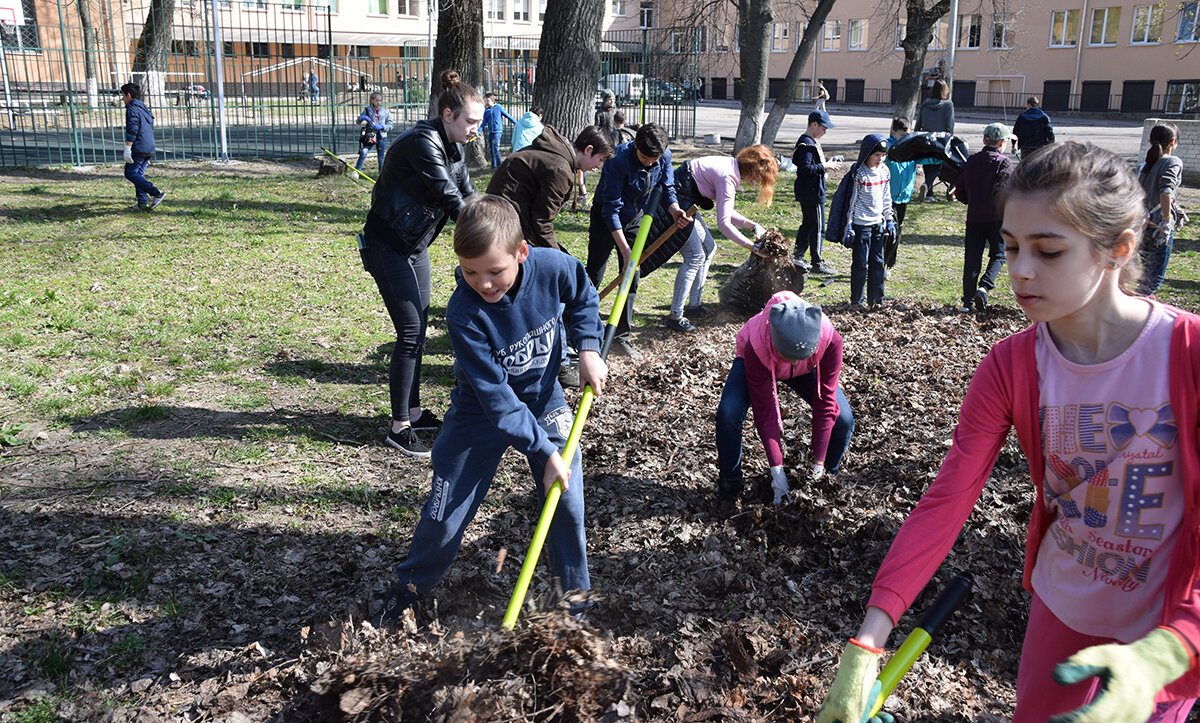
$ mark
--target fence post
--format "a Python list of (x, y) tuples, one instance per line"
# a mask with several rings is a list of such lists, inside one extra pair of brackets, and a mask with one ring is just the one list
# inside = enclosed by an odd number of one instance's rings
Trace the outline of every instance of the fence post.
[(327, 37), (330, 57), (329, 76), (329, 87), (330, 91), (328, 95), (330, 108), (330, 145), (334, 155), (339, 152), (337, 141), (335, 90), (336, 84), (333, 79), (334, 47), (332, 40), (331, 6), (325, 5)]
[(66, 98), (71, 130), (71, 165), (82, 165), (81, 157), (83, 152), (80, 147), (82, 140), (78, 132), (74, 108), (73, 91), (68, 58), (68, 45), (62, 6), (62, 0), (57, 0), (57, 6), (59, 19), (61, 42), (62, 46), (60, 50), (64, 68), (64, 74), (66, 85)]
[(219, 159), (223, 162), (229, 161), (227, 138), (227, 125), (225, 105), (223, 70), (223, 45), (219, 20), (218, 2), (210, 2), (212, 21), (212, 38), (215, 62), (215, 77), (219, 131)]

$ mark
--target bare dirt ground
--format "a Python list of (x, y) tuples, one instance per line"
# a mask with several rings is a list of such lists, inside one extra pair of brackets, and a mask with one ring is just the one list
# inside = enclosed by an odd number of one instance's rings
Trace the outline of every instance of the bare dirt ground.
[[(614, 359), (609, 391), (597, 401), (583, 439), (590, 564), (598, 604), (583, 623), (538, 607), (550, 589), (544, 576), (535, 578), (530, 605), (513, 634), (498, 630), (536, 515), (526, 462), (510, 453), (449, 575), (403, 632), (383, 633), (362, 622), (406, 548), (425, 490), (424, 470), (397, 457), (314, 399), (272, 398), (273, 413), (174, 408), (169, 418), (126, 423), (127, 436), (104, 433), (117, 423), (104, 415), (39, 435), (33, 445), (0, 454), (0, 542), (7, 576), (0, 586), (0, 711), (19, 711), (45, 698), (61, 719), (107, 721), (628, 720), (729, 721), (812, 719), (833, 676), (840, 649), (860, 621), (871, 579), (894, 533), (939, 467), (971, 372), (993, 342), (1025, 325), (1013, 310), (990, 310), (977, 319), (940, 306), (897, 304), (864, 315), (837, 304), (826, 309), (847, 342), (843, 383), (859, 423), (843, 470), (834, 480), (807, 481), (808, 405), (785, 396), (787, 460), (796, 501), (772, 508), (762, 450), (748, 422), (745, 436), (750, 487), (741, 512), (728, 521), (714, 515), (715, 456), (712, 419), (743, 316), (723, 310), (701, 321), (701, 333), (684, 337), (653, 327), (639, 334), (648, 358), (640, 367)], [(974, 595), (905, 680), (889, 705), (904, 721), (1006, 720), (1010, 711), (1027, 598), (1020, 588), (1021, 549), (1031, 492), (1023, 459), (1011, 440), (955, 550), (916, 608), (921, 609), (954, 573), (966, 570), (975, 580)], [(231, 461), (212, 452), (212, 439), (246, 440), (271, 425), (288, 430), (261, 459)], [(300, 478), (315, 465), (360, 485), (338, 495), (306, 491)], [(337, 441), (336, 454), (311, 455), (297, 442), (302, 433)]]

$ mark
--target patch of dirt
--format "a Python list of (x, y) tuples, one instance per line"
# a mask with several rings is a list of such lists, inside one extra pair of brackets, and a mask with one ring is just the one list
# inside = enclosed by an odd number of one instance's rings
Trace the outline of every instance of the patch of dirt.
[[(640, 367), (615, 358), (607, 392), (596, 403), (583, 438), (590, 568), (597, 604), (582, 623), (542, 604), (552, 590), (543, 561), (515, 633), (497, 631), (536, 518), (532, 481), (522, 457), (508, 455), (449, 575), (401, 633), (383, 633), (362, 622), (404, 553), (427, 488), (428, 466), (394, 456), (341, 412), (321, 408), (319, 399), (281, 399), (266, 413), (177, 408), (166, 418), (128, 426), (129, 436), (109, 439), (103, 414), (75, 433), (58, 433), (0, 455), (0, 548), (4, 549), (0, 602), (0, 710), (19, 710), (48, 695), (59, 715), (70, 720), (610, 720), (734, 721), (811, 719), (832, 679), (839, 651), (861, 620), (872, 577), (896, 530), (938, 468), (973, 369), (993, 342), (1025, 325), (1012, 310), (989, 310), (977, 318), (937, 306), (897, 303), (878, 313), (855, 313), (843, 304), (825, 308), (847, 343), (842, 382), (859, 423), (843, 470), (836, 479), (806, 480), (809, 407), (784, 391), (786, 456), (795, 502), (773, 508), (762, 448), (748, 419), (745, 463), (751, 484), (741, 512), (728, 521), (715, 516), (713, 416), (744, 314), (719, 309), (691, 336), (647, 326), (637, 337), (647, 359)], [(954, 573), (968, 571), (976, 591), (888, 702), (902, 720), (1005, 720), (1009, 716), (1027, 599), (1020, 587), (1023, 536), (1031, 494), (1023, 458), (1010, 440), (959, 543), (915, 609), (921, 610)], [(269, 453), (250, 460), (229, 456), (229, 450), (267, 434)], [(305, 439), (336, 440), (336, 453), (313, 454)], [(315, 487), (307, 479), (318, 472), (338, 485)], [(893, 649), (914, 623), (902, 619)]]

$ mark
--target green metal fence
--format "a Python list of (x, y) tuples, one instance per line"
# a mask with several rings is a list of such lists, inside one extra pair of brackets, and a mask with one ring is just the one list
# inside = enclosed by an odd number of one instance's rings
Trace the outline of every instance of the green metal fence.
[[(58, 0), (49, 18), (42, 4), (25, 26), (0, 29), (0, 166), (112, 163), (121, 161), (125, 112), (117, 88), (129, 81), (140, 83), (153, 114), (159, 159), (219, 158), (222, 134), (217, 89), (217, 63), (223, 76), (225, 132), (229, 156), (244, 158), (282, 158), (317, 154), (324, 147), (341, 154), (358, 151), (356, 119), (372, 91), (379, 91), (395, 122), (393, 136), (427, 115), (430, 61), (428, 36), (339, 32), (335, 25), (338, 0), (319, 0), (317, 5), (259, 0), (217, 0), (216, 25), (211, 0), (176, 1), (161, 62), (139, 67), (136, 56), (150, 11), (148, 0), (120, 4), (101, 0)], [(694, 136), (696, 59), (694, 29), (611, 32), (604, 37), (598, 87), (612, 74), (637, 74), (646, 80), (641, 97), (623, 97), (619, 104), (631, 122), (659, 122), (676, 138)], [(514, 118), (528, 109), (537, 77), (537, 36), (485, 38), (484, 88), (495, 91)], [(80, 2), (93, 11), (81, 15)]]

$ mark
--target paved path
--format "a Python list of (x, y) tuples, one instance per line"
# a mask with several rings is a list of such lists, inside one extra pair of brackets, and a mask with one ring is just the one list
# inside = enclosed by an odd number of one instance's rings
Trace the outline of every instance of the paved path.
[[(1052, 114), (1057, 140), (1089, 141), (1130, 159), (1140, 155), (1142, 124), (1136, 121), (1078, 118), (1057, 118)], [(856, 149), (858, 140), (868, 133), (875, 132), (886, 134), (890, 131), (891, 108), (831, 105), (827, 108), (836, 127), (830, 130), (823, 141), (824, 147), (841, 153), (852, 147)], [(740, 107), (735, 101), (706, 101), (698, 105), (696, 126), (697, 142), (701, 142), (705, 134), (720, 134), (723, 141), (735, 137)], [(1000, 112), (968, 110), (956, 112), (956, 134), (966, 139), (973, 152), (981, 146), (983, 127), (993, 122), (1004, 122), (1011, 126), (1017, 114), (1010, 110), (1007, 118)], [(779, 152), (792, 147), (807, 125), (807, 112), (812, 109), (809, 104), (794, 104), (777, 137)]]

